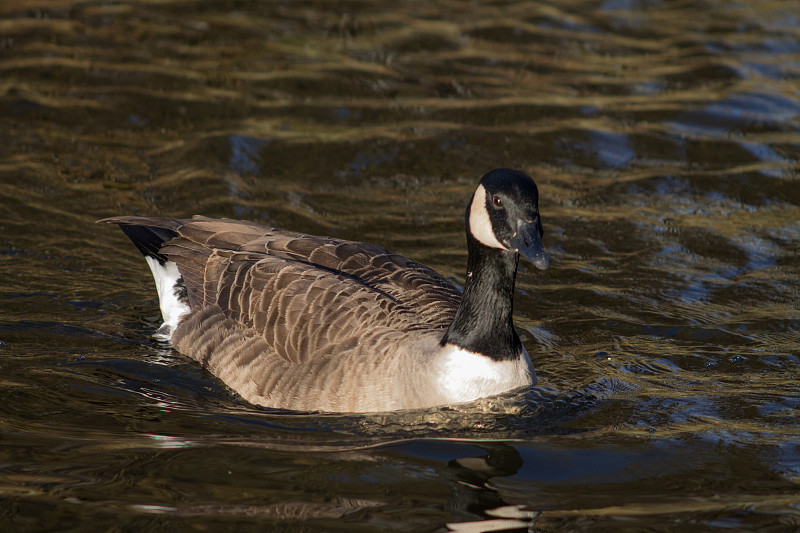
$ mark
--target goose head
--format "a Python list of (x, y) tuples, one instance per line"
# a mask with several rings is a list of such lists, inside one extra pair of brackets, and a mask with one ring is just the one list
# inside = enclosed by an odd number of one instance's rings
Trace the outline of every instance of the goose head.
[(543, 231), (538, 205), (538, 189), (532, 178), (520, 171), (508, 169), (496, 169), (483, 176), (467, 208), (466, 221), (468, 235), (483, 246), (493, 249), (498, 249), (519, 254), (541, 270), (548, 269), (551, 257), (544, 250), (542, 241)]

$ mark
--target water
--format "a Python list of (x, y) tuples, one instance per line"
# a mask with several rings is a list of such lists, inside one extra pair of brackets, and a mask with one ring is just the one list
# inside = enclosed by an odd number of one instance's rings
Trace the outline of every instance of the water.
[[(538, 531), (800, 531), (800, 394), (800, 182), (800, 9), (792, 2), (720, 1), (410, 2), (92, 2), (5, 0), (0, 10), (0, 531), (189, 531), (477, 531), (491, 527)], [(421, 261), (460, 283), (465, 271), (462, 212), (480, 174), (499, 165), (524, 169), (538, 180), (551, 269), (521, 268), (515, 302), (517, 326), (540, 374), (540, 387), (469, 407), (375, 416), (325, 416), (253, 409), (186, 358), (149, 340), (160, 318), (146, 265), (119, 231), (92, 222), (117, 214), (204, 215), (245, 218), (301, 231), (375, 242)]]

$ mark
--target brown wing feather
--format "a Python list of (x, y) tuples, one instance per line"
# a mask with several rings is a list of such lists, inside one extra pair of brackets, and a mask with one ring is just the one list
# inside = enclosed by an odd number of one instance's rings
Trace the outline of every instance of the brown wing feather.
[(258, 332), (275, 353), (288, 362), (299, 363), (341, 351), (341, 343), (351, 338), (354, 326), (368, 324), (373, 328), (388, 328), (399, 331), (426, 329), (443, 331), (451, 323), (461, 295), (448, 281), (431, 269), (376, 245), (306, 235), (269, 228), (252, 223), (196, 217), (173, 226), (178, 235), (160, 250), (177, 264), (186, 284), (192, 310), (199, 306), (218, 306), (225, 316)]

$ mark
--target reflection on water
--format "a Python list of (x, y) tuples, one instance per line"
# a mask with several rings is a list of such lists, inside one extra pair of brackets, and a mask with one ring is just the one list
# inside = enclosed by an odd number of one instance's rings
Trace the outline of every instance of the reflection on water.
[[(800, 361), (800, 190), (798, 183), (800, 12), (792, 2), (459, 2), (343, 3), (159, 1), (103, 3), (9, 0), (0, 5), (0, 507), (0, 531), (113, 529), (304, 529), (326, 531), (471, 531), (496, 527), (549, 530), (685, 529), (790, 530), (798, 528), (798, 365)], [(498, 166), (520, 167), (536, 177), (542, 194), (545, 242), (555, 261), (545, 274), (522, 266), (515, 301), (516, 323), (539, 372), (541, 387), (468, 406), (359, 417), (264, 411), (247, 406), (190, 361), (148, 339), (160, 320), (148, 271), (124, 237), (92, 222), (116, 214), (235, 216), (302, 231), (375, 242), (424, 262), (460, 284), (464, 277), (463, 209), (479, 175)]]

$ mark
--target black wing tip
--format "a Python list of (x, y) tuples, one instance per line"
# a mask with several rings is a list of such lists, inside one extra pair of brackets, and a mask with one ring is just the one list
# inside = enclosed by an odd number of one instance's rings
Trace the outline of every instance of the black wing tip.
[(168, 257), (160, 251), (165, 243), (180, 235), (177, 231), (181, 224), (179, 220), (128, 216), (119, 216), (98, 220), (97, 223), (116, 223), (124, 233), (144, 256), (155, 258), (162, 265), (169, 261)]

